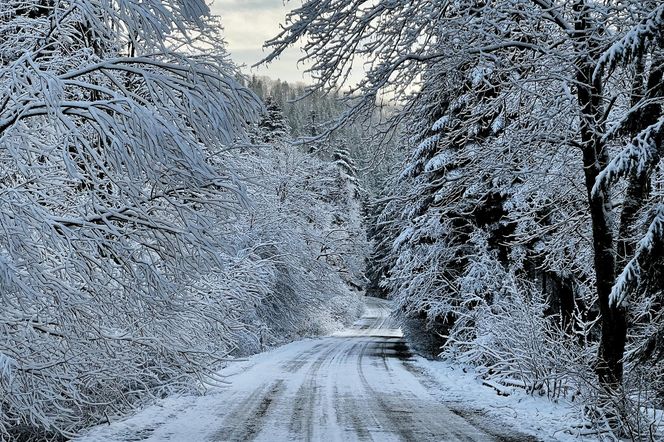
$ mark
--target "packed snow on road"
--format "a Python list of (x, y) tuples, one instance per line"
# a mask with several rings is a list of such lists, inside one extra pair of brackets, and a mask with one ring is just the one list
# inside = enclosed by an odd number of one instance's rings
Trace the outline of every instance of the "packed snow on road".
[[(170, 397), (127, 419), (96, 427), (76, 442), (127, 441), (290, 441), (294, 440), (317, 441), (419, 441), (564, 440), (571, 434), (562, 432), (565, 407), (555, 407), (548, 402), (515, 392), (517, 399), (498, 396), (492, 389), (485, 387), (469, 373), (439, 362), (433, 362), (413, 355), (390, 316), (388, 302), (368, 297), (366, 314), (351, 327), (321, 339), (304, 339), (234, 363), (220, 373), (231, 384), (213, 388), (203, 397), (185, 396)], [(517, 422), (518, 415), (533, 422)], [(556, 428), (556, 419), (560, 419), (560, 427)]]

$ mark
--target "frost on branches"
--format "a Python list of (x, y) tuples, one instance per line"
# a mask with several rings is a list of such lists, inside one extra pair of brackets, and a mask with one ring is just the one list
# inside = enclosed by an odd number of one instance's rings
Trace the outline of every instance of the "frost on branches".
[[(376, 216), (375, 256), (381, 256), (382, 268), (371, 273), (385, 276), (381, 286), (396, 300), (396, 311), (414, 340), (421, 339), (429, 351), (445, 350), (444, 354), (488, 368), (484, 373), (553, 396), (571, 389), (583, 390), (584, 413), (595, 429), (633, 438), (647, 438), (653, 421), (652, 407), (662, 406), (661, 365), (650, 359), (662, 354), (662, 244), (661, 229), (664, 60), (663, 7), (658, 1), (595, 2), (590, 0), (424, 1), (387, 0), (371, 2), (343, 0), (331, 2), (306, 1), (287, 16), (284, 29), (266, 45), (274, 50), (267, 62), (296, 41), (301, 41), (320, 90), (334, 91), (348, 78), (354, 64), (362, 63), (366, 75), (350, 88), (348, 100), (356, 113), (389, 95), (400, 105), (392, 121), (403, 128), (401, 142), (411, 152), (400, 173), (395, 175), (387, 202)], [(518, 351), (530, 348), (540, 351), (526, 354)], [(384, 244), (393, 244), (386, 257)]]
[[(341, 270), (318, 257), (326, 244), (329, 254), (346, 253), (333, 233), (335, 202), (314, 200), (314, 177), (323, 166), (289, 150), (269, 156), (228, 148), (246, 140), (245, 128), (258, 118), (263, 104), (235, 80), (240, 75), (221, 46), (220, 27), (203, 0), (8, 0), (0, 3), (0, 202), (0, 401), (0, 437), (39, 440), (70, 436), (82, 427), (109, 420), (149, 398), (218, 381), (212, 374), (226, 355), (256, 351), (272, 343), (333, 327), (358, 314), (359, 303), (341, 276)], [(304, 213), (296, 196), (312, 200), (312, 213)], [(264, 189), (251, 184), (262, 173)], [(295, 171), (286, 168), (292, 162), (301, 168)]]
[(2, 204), (0, 246), (2, 361), (0, 430), (43, 438), (56, 433), (66, 434), (131, 406), (143, 391), (157, 395), (189, 383), (232, 348), (231, 339), (246, 292), (258, 291), (237, 278), (225, 279), (223, 274), (248, 272), (246, 260), (219, 253), (225, 242), (220, 225), (239, 209), (243, 196), (232, 175), (215, 156), (221, 143), (233, 141), (259, 109), (259, 103), (233, 80), (235, 69), (226, 59), (222, 48), (198, 37), (213, 29), (203, 1), (51, 1), (4, 1), (0, 6), (0, 159), (2, 171), (0, 194)]

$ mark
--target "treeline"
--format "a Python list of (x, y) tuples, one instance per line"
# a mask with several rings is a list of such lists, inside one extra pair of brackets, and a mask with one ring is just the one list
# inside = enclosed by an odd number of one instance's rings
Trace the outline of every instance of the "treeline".
[(332, 95), (325, 95), (318, 91), (310, 91), (305, 83), (298, 83), (292, 84), (285, 81), (275, 80), (268, 77), (261, 77), (253, 75), (243, 83), (262, 100), (277, 107), (281, 110), (291, 132), (296, 137), (315, 137), (323, 134), (330, 121), (344, 109), (345, 105), (340, 100), (338, 96)]
[[(252, 76), (243, 83), (266, 103), (267, 112), (281, 117), (270, 119), (266, 124), (271, 125), (273, 121), (278, 121), (275, 127), (280, 127), (279, 131), (289, 132), (302, 148), (315, 154), (322, 159), (334, 161), (341, 151), (352, 163), (362, 190), (371, 193), (384, 187), (384, 180), (395, 170), (404, 154), (404, 148), (398, 144), (395, 128), (383, 127), (383, 123), (397, 112), (397, 108), (390, 105), (377, 103), (357, 113), (353, 108), (360, 100), (347, 100), (347, 96), (340, 90), (323, 92), (303, 83), (290, 83), (265, 77)], [(348, 118), (341, 123), (337, 120), (337, 116), (346, 114)]]
[(351, 101), (358, 112), (374, 104), (380, 96), (391, 94), (403, 108), (393, 119), (402, 126), (401, 144), (411, 153), (374, 203), (374, 224), (370, 229), (376, 262), (370, 269), (371, 291), (391, 298), (410, 340), (424, 352), (475, 365), (483, 376), (537, 394), (575, 399), (587, 425), (600, 433), (635, 439), (657, 439), (656, 429), (664, 402), (664, 316), (664, 199), (662, 149), (664, 130), (664, 5), (657, 1), (523, 0), (487, 1), (379, 1), (362, 7), (349, 0), (327, 6), (311, 0), (289, 14), (283, 32), (270, 42), (274, 56), (306, 35), (306, 48), (320, 90), (333, 91), (358, 60), (366, 60), (366, 75), (357, 85)]
[(283, 118), (273, 112), (268, 116), (262, 100), (236, 80), (240, 76), (220, 44), (219, 25), (203, 0), (88, 1), (12, 0), (0, 2), (0, 257), (0, 438), (4, 440), (62, 440), (85, 427), (112, 420), (145, 402), (178, 391), (199, 391), (220, 380), (214, 375), (228, 357), (253, 353), (296, 337), (327, 332), (359, 316), (362, 305), (356, 290), (363, 284), (364, 237), (352, 163), (325, 160), (287, 142), (296, 133), (267, 123), (268, 118)]

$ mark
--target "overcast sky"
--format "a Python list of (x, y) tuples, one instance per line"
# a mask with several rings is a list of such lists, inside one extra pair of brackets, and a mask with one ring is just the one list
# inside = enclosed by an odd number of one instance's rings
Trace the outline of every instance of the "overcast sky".
[(284, 4), (282, 0), (215, 0), (212, 7), (214, 14), (221, 16), (223, 25), (225, 30), (224, 34), (233, 59), (236, 63), (247, 65), (243, 70), (247, 73), (254, 73), (292, 82), (307, 81), (303, 74), (304, 68), (301, 63), (298, 68), (297, 61), (302, 54), (299, 48), (292, 48), (279, 59), (271, 63), (268, 68), (254, 69), (250, 71), (249, 67), (264, 57), (267, 53), (262, 47), (265, 41), (275, 36), (279, 31), (279, 24), (284, 22), (284, 18), (290, 5), (296, 5), (300, 2), (295, 2)]

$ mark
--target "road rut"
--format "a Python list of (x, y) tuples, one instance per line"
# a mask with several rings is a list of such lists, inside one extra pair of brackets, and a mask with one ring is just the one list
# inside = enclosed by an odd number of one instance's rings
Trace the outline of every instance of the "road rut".
[(327, 338), (302, 340), (253, 357), (245, 364), (230, 364), (237, 369), (228, 379), (231, 383), (228, 387), (199, 398), (188, 398), (186, 403), (168, 398), (180, 407), (177, 412), (164, 417), (154, 417), (151, 423), (146, 419), (135, 425), (129, 420), (122, 431), (114, 434), (100, 432), (99, 437), (106, 441), (118, 440), (173, 441), (262, 441), (266, 442), (293, 441), (526, 441), (535, 439), (498, 428), (495, 422), (485, 425), (476, 419), (471, 423), (460, 413), (451, 410), (431, 393), (422, 373), (413, 366), (412, 355), (399, 330), (389, 315), (389, 306), (382, 300), (367, 298), (367, 314), (352, 327)]

